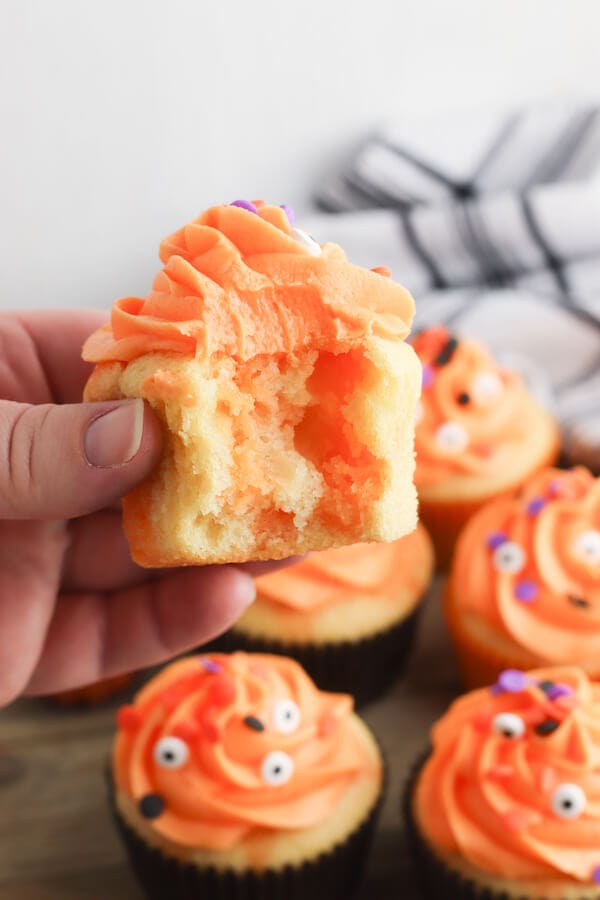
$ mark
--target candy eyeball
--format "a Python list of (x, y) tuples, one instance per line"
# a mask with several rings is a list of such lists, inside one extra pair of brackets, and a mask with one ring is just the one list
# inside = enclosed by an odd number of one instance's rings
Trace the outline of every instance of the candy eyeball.
[(264, 782), (271, 786), (281, 786), (288, 782), (292, 776), (294, 771), (294, 764), (292, 759), (289, 755), (282, 751), (272, 751), (265, 756), (261, 765), (261, 774)]
[(516, 574), (522, 570), (526, 561), (525, 551), (517, 542), (505, 541), (496, 548), (493, 554), (493, 562), (496, 569), (500, 572), (511, 574)]
[(467, 431), (460, 423), (452, 421), (447, 421), (437, 428), (435, 434), (435, 440), (439, 447), (447, 451), (457, 453), (465, 449), (469, 443), (469, 437)]
[(184, 765), (187, 761), (189, 757), (189, 746), (182, 740), (174, 736), (168, 736), (159, 740), (155, 746), (153, 752), (153, 756), (156, 763), (160, 766), (165, 768), (176, 769)]
[(507, 712), (496, 715), (492, 721), (492, 729), (494, 733), (509, 739), (519, 739), (525, 732), (525, 724), (522, 718), (512, 713)]
[(485, 405), (498, 397), (503, 392), (504, 388), (503, 382), (499, 376), (492, 371), (482, 372), (476, 376), (471, 386), (470, 394), (478, 404)]
[(572, 783), (562, 783), (554, 791), (551, 798), (551, 807), (554, 814), (560, 818), (567, 819), (573, 819), (579, 817), (583, 812), (586, 806), (587, 801), (585, 793), (579, 785)]
[(322, 250), (319, 244), (307, 233), (297, 228), (292, 228), (292, 237), (296, 240), (314, 257), (321, 256)]
[(575, 552), (579, 558), (590, 564), (595, 564), (600, 563), (600, 531), (594, 530), (588, 530), (581, 533), (576, 539), (574, 545)]
[(300, 710), (297, 704), (292, 699), (284, 699), (277, 702), (273, 708), (272, 717), (274, 729), (279, 733), (287, 735), (292, 734), (299, 728), (302, 718)]

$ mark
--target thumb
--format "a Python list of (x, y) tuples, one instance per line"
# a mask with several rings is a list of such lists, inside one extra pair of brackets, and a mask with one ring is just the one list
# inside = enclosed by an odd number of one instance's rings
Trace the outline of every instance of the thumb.
[(121, 401), (62, 405), (30, 405), (8, 401), (0, 402), (0, 519), (55, 519), (76, 517), (107, 506), (126, 493), (147, 476), (158, 461), (161, 450), (160, 426), (152, 411), (139, 399)]

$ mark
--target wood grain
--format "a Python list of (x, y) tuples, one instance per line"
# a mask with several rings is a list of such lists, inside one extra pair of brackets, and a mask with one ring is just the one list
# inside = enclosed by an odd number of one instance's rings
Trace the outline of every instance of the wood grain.
[[(141, 895), (129, 871), (107, 809), (103, 775), (113, 732), (114, 709), (118, 703), (91, 711), (55, 709), (38, 700), (21, 700), (0, 715), (0, 876), (0, 900), (141, 900)], [(436, 595), (429, 597), (408, 671), (387, 697), (362, 712), (382, 743), (390, 769), (389, 790), (359, 900), (417, 900), (410, 863), (404, 843), (399, 808), (402, 786), (413, 762), (426, 745), (429, 725), (443, 711), (458, 689), (456, 673), (442, 624)]]

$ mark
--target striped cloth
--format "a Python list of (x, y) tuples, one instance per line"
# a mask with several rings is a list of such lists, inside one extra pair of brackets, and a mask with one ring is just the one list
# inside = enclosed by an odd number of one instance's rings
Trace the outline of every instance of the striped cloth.
[(322, 187), (315, 200), (324, 213), (308, 216), (303, 223), (317, 239), (340, 242), (352, 260), (364, 266), (387, 265), (417, 298), (416, 328), (439, 322), (448, 324), (459, 334), (477, 336), (486, 342), (502, 363), (518, 369), (536, 393), (555, 410), (562, 424), (567, 461), (584, 463), (600, 473), (600, 178), (600, 107), (553, 104), (500, 115), (495, 111), (386, 128), (366, 139), (342, 170)]

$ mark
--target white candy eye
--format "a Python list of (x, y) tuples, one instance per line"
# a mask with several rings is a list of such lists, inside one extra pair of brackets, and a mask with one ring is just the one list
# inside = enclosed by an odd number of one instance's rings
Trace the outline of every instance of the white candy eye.
[(510, 574), (516, 574), (522, 570), (525, 564), (526, 560), (525, 552), (519, 544), (509, 541), (505, 541), (496, 548), (493, 555), (493, 562), (495, 567), (498, 571)]
[(588, 563), (595, 564), (600, 562), (600, 531), (594, 530), (587, 530), (579, 535), (576, 539), (574, 546), (576, 554)]
[(290, 756), (282, 751), (272, 751), (264, 757), (261, 766), (261, 774), (264, 781), (271, 786), (280, 786), (286, 783), (292, 777), (294, 770), (294, 765)]
[(275, 731), (285, 735), (294, 733), (300, 725), (301, 721), (301, 713), (299, 708), (293, 700), (289, 699), (285, 699), (277, 702), (273, 708), (272, 717)]
[(551, 797), (551, 808), (555, 815), (564, 819), (574, 819), (581, 815), (585, 808), (587, 801), (585, 793), (579, 785), (572, 783), (563, 783), (556, 788)]
[(153, 752), (154, 759), (158, 765), (167, 768), (175, 769), (184, 765), (187, 761), (189, 757), (189, 749), (187, 744), (182, 740), (173, 736), (169, 736), (159, 740), (155, 746)]
[(439, 446), (448, 451), (459, 452), (465, 449), (469, 443), (469, 437), (467, 431), (459, 422), (447, 421), (438, 427), (435, 433), (435, 440)]
[(319, 256), (322, 254), (322, 250), (319, 244), (308, 234), (300, 229), (292, 228), (292, 237), (299, 242), (312, 256)]
[(492, 721), (492, 730), (497, 734), (510, 739), (516, 739), (522, 736), (525, 732), (525, 723), (518, 715), (506, 712), (496, 715)]
[(503, 383), (499, 376), (492, 372), (481, 372), (474, 380), (470, 392), (477, 403), (484, 404), (488, 403), (501, 394), (504, 389)]

